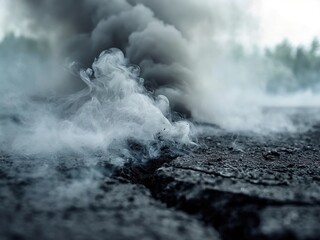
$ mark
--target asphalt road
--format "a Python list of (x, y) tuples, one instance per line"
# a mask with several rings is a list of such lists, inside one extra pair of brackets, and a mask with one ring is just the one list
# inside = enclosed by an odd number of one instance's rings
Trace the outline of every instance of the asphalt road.
[(0, 239), (131, 239), (279, 239), (320, 239), (320, 124), (316, 124), (306, 132), (275, 134), (263, 136), (251, 133), (231, 133), (221, 130), (201, 136), (198, 141), (198, 147), (187, 153), (179, 156), (167, 152), (159, 159), (151, 160), (145, 164), (128, 163), (122, 168), (111, 167), (103, 157), (93, 166), (83, 159), (66, 157), (53, 161), (42, 158), (34, 159), (3, 154), (0, 159)]

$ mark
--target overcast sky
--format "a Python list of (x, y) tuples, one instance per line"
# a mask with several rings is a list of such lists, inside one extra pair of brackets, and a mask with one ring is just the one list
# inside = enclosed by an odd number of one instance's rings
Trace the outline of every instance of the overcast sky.
[(258, 34), (260, 43), (264, 45), (273, 45), (281, 41), (285, 38), (287, 38), (295, 44), (307, 44), (315, 37), (320, 37), (320, 0), (253, 0), (254, 3), (252, 12), (258, 16), (259, 25)]
[[(251, 35), (258, 39), (253, 41), (265, 46), (266, 45), (270, 46), (280, 42), (285, 38), (287, 38), (295, 44), (307, 44), (316, 36), (320, 38), (320, 0), (250, 0), (253, 2), (252, 7), (250, 10), (251, 14), (255, 16), (255, 21), (257, 21), (257, 29), (255, 29), (256, 33)], [(4, 32), (13, 31), (13, 30), (19, 33), (23, 32), (26, 23), (21, 22), (15, 17), (17, 9), (14, 9), (14, 1), (10, 0), (0, 0), (0, 38), (3, 36)], [(241, 1), (251, 1), (249, 0), (238, 0)]]

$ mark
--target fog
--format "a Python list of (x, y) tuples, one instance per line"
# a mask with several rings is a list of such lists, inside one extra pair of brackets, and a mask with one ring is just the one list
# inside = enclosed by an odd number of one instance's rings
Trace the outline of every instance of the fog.
[[(309, 114), (307, 122), (297, 124), (292, 118), (296, 107), (319, 107), (319, 45), (314, 41), (310, 46), (298, 47), (290, 44), (290, 40), (267, 50), (256, 41), (259, 34), (259, 19), (253, 14), (251, 1), (178, 1), (154, 1), (136, 0), (106, 1), (68, 0), (58, 4), (52, 0), (40, 1), (35, 0), (10, 2), (2, 0), (9, 7), (14, 6), (13, 14), (3, 17), (2, 25), (7, 26), (1, 45), (1, 118), (0, 127), (2, 151), (20, 154), (54, 156), (68, 154), (92, 155), (97, 152), (108, 155), (117, 162), (121, 163), (132, 156), (131, 142), (143, 146), (147, 149), (141, 159), (155, 157), (161, 153), (161, 148), (172, 145), (174, 150), (185, 145), (195, 144), (196, 136), (192, 122), (211, 123), (229, 131), (242, 131), (264, 134), (287, 131), (293, 132), (305, 130), (312, 126), (313, 120), (318, 118), (317, 114)], [(18, 29), (16, 22), (24, 23)]]

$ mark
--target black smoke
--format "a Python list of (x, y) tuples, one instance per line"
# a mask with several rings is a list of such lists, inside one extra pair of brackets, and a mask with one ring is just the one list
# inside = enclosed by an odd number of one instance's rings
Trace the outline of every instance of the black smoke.
[(182, 111), (183, 94), (186, 90), (192, 78), (192, 71), (190, 71), (190, 57), (188, 51), (188, 38), (190, 34), (189, 30), (197, 24), (200, 25), (208, 21), (212, 17), (204, 7), (192, 1), (179, 1), (135, 0), (66, 0), (62, 1), (50, 0), (30, 0), (21, 2), (26, 10), (27, 15), (44, 28), (50, 29), (57, 33), (59, 46), (58, 50), (59, 54), (70, 61), (75, 61), (86, 67), (90, 66), (93, 61), (101, 51), (111, 48), (118, 48), (123, 51), (131, 63), (138, 65), (141, 69), (141, 75), (145, 82), (145, 87), (156, 94), (164, 94), (171, 100), (171, 104), (177, 109)]

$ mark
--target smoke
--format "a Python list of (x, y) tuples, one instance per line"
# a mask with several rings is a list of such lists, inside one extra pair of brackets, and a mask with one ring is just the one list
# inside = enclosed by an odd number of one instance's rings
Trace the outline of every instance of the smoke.
[[(14, 32), (16, 36), (7, 36), (0, 45), (0, 152), (9, 163), (4, 168), (8, 178), (21, 179), (33, 183), (26, 187), (25, 200), (40, 210), (59, 209), (71, 206), (85, 207), (100, 190), (101, 180), (113, 169), (105, 166), (124, 164), (129, 161), (144, 161), (157, 158), (162, 154), (179, 152), (192, 146), (198, 134), (218, 134), (220, 129), (210, 127), (215, 124), (229, 131), (251, 131), (261, 134), (283, 131), (300, 131), (320, 120), (318, 110), (311, 109), (302, 111), (296, 107), (318, 107), (320, 100), (318, 93), (310, 91), (274, 96), (267, 91), (268, 81), (274, 70), (287, 72), (283, 66), (268, 61), (249, 47), (254, 45), (256, 21), (250, 14), (251, 0), (68, 0), (61, 1), (51, 0), (9, 0), (5, 2), (12, 10), (12, 22), (9, 17), (5, 22), (9, 30)], [(243, 50), (245, 57), (233, 56), (239, 44), (246, 46)], [(204, 127), (192, 125), (191, 121), (206, 123)], [(14, 209), (9, 201), (4, 206)], [(25, 34), (29, 40), (18, 37)]]
[[(35, 38), (47, 39), (52, 50), (48, 59), (44, 61), (36, 56), (24, 54), (18, 56), (8, 53), (10, 60), (4, 58), (3, 80), (1, 139), (3, 147), (6, 151), (24, 154), (60, 154), (64, 152), (79, 152), (84, 153), (98, 151), (116, 152), (123, 160), (130, 155), (128, 149), (131, 141), (149, 147), (145, 157), (155, 157), (165, 142), (190, 143), (188, 122), (177, 122), (179, 116), (171, 114), (170, 108), (184, 115), (191, 115), (187, 101), (188, 93), (194, 80), (192, 48), (194, 35), (199, 27), (211, 32), (210, 27), (215, 21), (224, 22), (221, 17), (212, 15), (207, 6), (214, 7), (208, 2), (185, 1), (180, 11), (175, 15), (171, 8), (177, 9), (182, 6), (182, 2), (130, 1), (106, 1), (68, 0), (59, 4), (50, 0), (42, 1), (33, 0), (16, 2), (18, 18), (23, 22), (28, 22), (28, 33), (33, 32)], [(74, 75), (61, 70), (63, 63), (72, 64), (68, 67)], [(95, 59), (103, 50), (118, 48), (123, 52), (112, 50)], [(17, 64), (21, 67), (18, 72), (12, 71)], [(221, 4), (218, 0), (213, 6), (221, 8)], [(94, 62), (91, 70), (83, 71)], [(138, 65), (141, 71), (128, 64)], [(72, 95), (60, 96), (71, 91)], [(124, 149), (120, 154), (116, 149)]]
[[(44, 56), (30, 53), (27, 49), (19, 49), (19, 53), (13, 56), (10, 52), (25, 41), (10, 37), (5, 40), (5, 51), (0, 47), (3, 58), (0, 66), (2, 75), (0, 97), (0, 134), (1, 172), (4, 179), (16, 179), (17, 185), (5, 186), (2, 192), (10, 199), (4, 202), (2, 212), (12, 214), (16, 198), (11, 192), (23, 181), (27, 182), (19, 199), (24, 204), (14, 222), (20, 222), (23, 215), (31, 209), (42, 211), (58, 211), (73, 207), (86, 208), (100, 194), (104, 194), (101, 186), (106, 176), (111, 174), (114, 167), (129, 162), (142, 163), (150, 159), (155, 159), (165, 153), (174, 153), (187, 146), (192, 145), (190, 125), (187, 121), (173, 121), (167, 98), (162, 95), (154, 96), (144, 88), (139, 67), (130, 63), (119, 49), (111, 49), (100, 54), (89, 68), (79, 70), (78, 76), (85, 86), (82, 90), (62, 96), (47, 89), (53, 79), (59, 76), (50, 69), (57, 69), (53, 62)], [(69, 68), (78, 69), (74, 62)], [(32, 42), (27, 41), (28, 48)], [(7, 44), (13, 44), (10, 48)], [(45, 71), (48, 76), (44, 76)]]
[[(143, 86), (143, 80), (139, 76), (139, 68), (129, 64), (120, 50), (114, 49), (101, 53), (100, 57), (96, 59), (91, 68), (80, 71), (80, 77), (87, 87), (80, 91), (62, 98), (45, 98), (40, 101), (36, 99), (30, 99), (28, 94), (22, 96), (15, 92), (16, 96), (11, 96), (20, 100), (14, 102), (15, 106), (10, 106), (7, 99), (2, 99), (2, 106), (7, 107), (8, 111), (3, 112), (3, 116), (7, 116), (8, 122), (1, 125), (1, 133), (6, 137), (2, 139), (2, 145), (6, 151), (28, 155), (42, 155), (71, 154), (106, 153), (113, 158), (118, 157), (124, 160), (132, 157), (129, 150), (130, 144), (138, 144), (147, 147), (147, 152), (141, 156), (141, 161), (145, 158), (155, 158), (160, 153), (160, 149), (167, 144), (191, 144), (189, 137), (189, 124), (185, 122), (170, 122), (169, 100), (160, 94), (155, 99), (148, 94)], [(8, 94), (3, 95), (8, 98)]]
[(187, 44), (181, 33), (174, 26), (168, 25), (163, 21), (155, 17), (155, 13), (149, 8), (136, 2), (130, 3), (126, 1), (83, 1), (68, 0), (59, 5), (54, 1), (37, 1), (35, 0), (26, 2), (30, 14), (35, 18), (35, 21), (44, 20), (46, 26), (53, 27), (59, 47), (58, 50), (60, 55), (69, 59), (69, 61), (75, 61), (87, 67), (101, 51), (111, 48), (117, 48), (122, 50), (131, 63), (141, 66), (141, 75), (146, 81), (145, 86), (150, 90), (154, 90), (162, 88), (170, 88), (176, 85), (180, 86), (187, 81), (188, 75), (188, 57), (186, 52)]
[[(320, 120), (318, 110), (302, 111), (291, 107), (318, 106), (320, 102), (319, 94), (309, 91), (293, 94), (273, 96), (266, 91), (270, 75), (277, 64), (266, 61), (258, 54), (253, 53), (244, 58), (234, 57), (234, 51), (239, 43), (248, 46), (254, 43), (256, 22), (250, 14), (251, 0), (62, 0), (0, 0), (6, 3), (12, 15), (4, 21), (5, 31), (14, 32), (15, 36), (6, 36), (0, 46), (0, 153), (9, 164), (3, 164), (3, 171), (7, 177), (27, 182), (23, 200), (39, 210), (58, 210), (73, 206), (80, 207), (87, 206), (101, 190), (100, 183), (112, 169), (110, 165), (121, 165), (129, 161), (143, 162), (149, 159), (158, 158), (161, 154), (176, 153), (193, 146), (197, 134), (219, 134), (219, 129), (210, 127), (212, 123), (230, 131), (251, 131), (261, 134), (283, 131), (300, 131)], [(192, 126), (191, 120), (210, 124), (203, 126)], [(3, 208), (16, 209), (8, 199)], [(293, 121), (298, 114), (302, 122)]]
[[(33, 19), (35, 23), (42, 22), (42, 27), (49, 29), (54, 33), (59, 54), (70, 61), (76, 61), (87, 67), (101, 51), (111, 48), (119, 48), (131, 62), (141, 67), (141, 77), (145, 79), (145, 87), (157, 94), (165, 94), (169, 99), (173, 109), (186, 115), (190, 115), (190, 110), (186, 105), (186, 93), (190, 87), (190, 83), (198, 80), (194, 72), (193, 66), (195, 59), (200, 58), (202, 53), (195, 53), (193, 50), (197, 40), (204, 37), (209, 39), (215, 35), (223, 35), (222, 32), (237, 32), (236, 28), (241, 28), (244, 14), (242, 12), (248, 6), (250, 1), (244, 1), (240, 3), (236, 1), (229, 1), (225, 3), (221, 1), (197, 1), (193, 0), (183, 1), (154, 1), (134, 0), (108, 1), (68, 0), (58, 4), (54, 1), (48, 0), (44, 1), (33, 0), (29, 1), (20, 1), (21, 5), (26, 9), (26, 16)], [(35, 26), (39, 29), (39, 24)]]
[[(132, 142), (147, 147), (143, 158), (155, 157), (165, 145), (171, 145), (191, 143), (189, 125), (186, 121), (178, 122), (181, 117), (190, 117), (197, 121), (214, 123), (228, 130), (247, 130), (261, 133), (281, 130), (292, 131), (296, 129), (290, 115), (279, 112), (272, 114), (264, 109), (273, 98), (265, 91), (269, 74), (267, 64), (258, 57), (254, 57), (238, 61), (232, 57), (233, 50), (245, 35), (251, 35), (254, 43), (255, 24), (250, 13), (251, 1), (191, 0), (160, 1), (152, 0), (66, 0), (58, 4), (52, 0), (16, 1), (20, 19), (25, 19), (28, 23), (28, 33), (32, 32), (36, 38), (47, 39), (52, 49), (49, 63), (26, 61), (25, 68), (39, 69), (39, 73), (28, 76), (15, 76), (19, 81), (11, 81), (3, 74), (4, 85), (9, 84), (9, 88), (3, 90), (2, 101), (4, 121), (1, 125), (2, 142), (5, 150), (25, 154), (84, 153), (103, 152), (114, 153), (120, 159), (130, 158)], [(63, 72), (58, 66), (66, 63), (71, 65)], [(63, 97), (66, 92), (71, 94)]]

